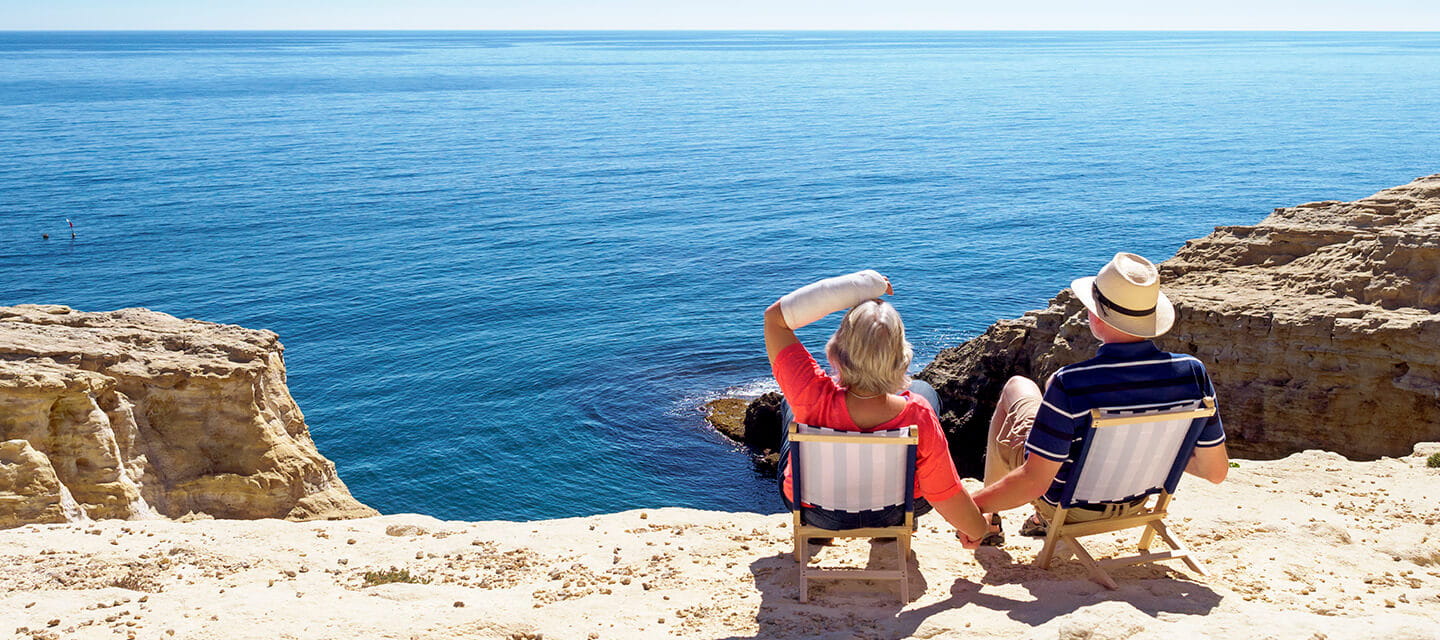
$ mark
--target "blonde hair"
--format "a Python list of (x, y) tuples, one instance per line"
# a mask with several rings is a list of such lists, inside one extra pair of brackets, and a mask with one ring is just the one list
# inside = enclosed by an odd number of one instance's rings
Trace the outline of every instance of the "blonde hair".
[(869, 299), (855, 306), (844, 316), (839, 327), (826, 345), (827, 358), (836, 371), (841, 384), (860, 394), (896, 393), (908, 385), (907, 371), (913, 355), (912, 345), (905, 339), (904, 325), (897, 310), (881, 299)]

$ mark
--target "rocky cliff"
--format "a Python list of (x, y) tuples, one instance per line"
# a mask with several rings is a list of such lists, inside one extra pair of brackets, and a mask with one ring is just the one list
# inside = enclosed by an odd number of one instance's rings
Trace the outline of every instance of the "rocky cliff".
[(274, 333), (177, 318), (141, 308), (90, 314), (59, 306), (0, 307), (0, 528), (28, 522), (63, 522), (89, 518), (179, 517), (192, 512), (223, 518), (273, 518), (306, 519), (361, 517), (377, 513), (354, 499), (336, 474), (334, 465), (315, 450), (302, 414), (286, 388), (283, 348)]
[[(1434, 175), (1352, 202), (1317, 202), (1276, 210), (1258, 225), (1219, 227), (1211, 235), (1189, 242), (1160, 266), (1162, 284), (1178, 310), (1175, 328), (1158, 342), (1163, 349), (1194, 354), (1210, 367), (1233, 454), (1270, 459), (1314, 447), (1361, 459), (1403, 455), (1417, 442), (1440, 440), (1440, 175)], [(1060, 367), (1091, 357), (1097, 345), (1089, 333), (1080, 301), (1066, 288), (1045, 309), (993, 324), (983, 335), (942, 353), (919, 376), (937, 387), (946, 402), (945, 424), (958, 459), (976, 474), (974, 451), (982, 450), (987, 421), (1004, 380), (1015, 374), (1043, 380)]]

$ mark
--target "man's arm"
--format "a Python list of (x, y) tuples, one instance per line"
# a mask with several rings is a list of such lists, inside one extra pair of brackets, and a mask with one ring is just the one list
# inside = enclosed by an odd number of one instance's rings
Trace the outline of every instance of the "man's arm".
[(1224, 481), (1228, 475), (1229, 463), (1228, 453), (1223, 442), (1217, 445), (1208, 447), (1196, 447), (1191, 458), (1187, 464), (1185, 471), (1191, 474), (1205, 479), (1213, 483), (1218, 484)]
[(975, 503), (982, 513), (993, 513), (1019, 507), (1038, 499), (1045, 493), (1061, 467), (1061, 462), (1050, 460), (1038, 455), (1030, 455), (1020, 467), (1013, 470), (996, 483), (977, 492), (974, 497)]

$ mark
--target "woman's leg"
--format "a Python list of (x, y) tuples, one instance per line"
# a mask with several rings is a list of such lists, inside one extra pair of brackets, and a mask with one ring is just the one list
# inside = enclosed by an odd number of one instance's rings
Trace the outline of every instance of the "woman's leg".
[(937, 415), (940, 415), (943, 411), (941, 399), (938, 394), (931, 385), (922, 380), (916, 379), (912, 379), (908, 389), (911, 392), (925, 398)]

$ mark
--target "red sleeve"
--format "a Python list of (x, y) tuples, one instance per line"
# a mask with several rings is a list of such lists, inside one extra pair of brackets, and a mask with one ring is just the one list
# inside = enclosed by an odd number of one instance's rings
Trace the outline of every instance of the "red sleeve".
[(822, 404), (828, 393), (832, 394), (838, 390), (836, 383), (828, 376), (802, 344), (797, 342), (784, 348), (775, 359), (772, 370), (784, 396), (794, 414), (796, 422), (809, 424), (814, 422), (817, 407)]
[(964, 490), (952, 460), (947, 442), (935, 413), (923, 398), (915, 397), (915, 422), (919, 427), (919, 444), (917, 448), (916, 482), (918, 495), (933, 503), (951, 498)]

